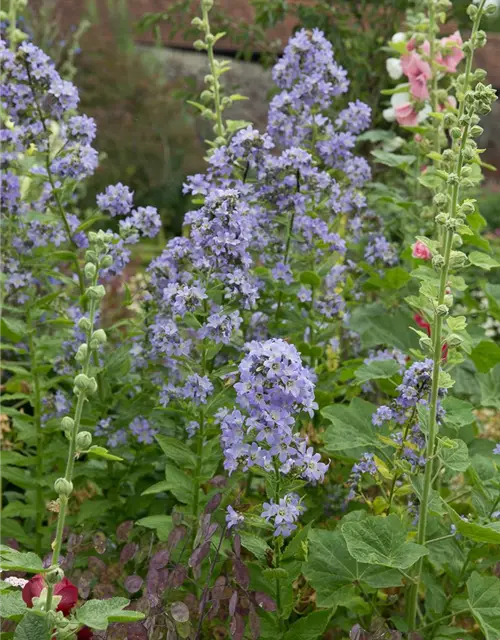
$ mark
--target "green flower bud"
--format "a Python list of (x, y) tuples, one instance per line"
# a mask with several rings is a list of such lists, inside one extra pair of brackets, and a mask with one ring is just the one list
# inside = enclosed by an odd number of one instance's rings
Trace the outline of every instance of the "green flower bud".
[(86, 375), (82, 373), (80, 373), (75, 377), (74, 381), (75, 387), (83, 391), (84, 391), (90, 388), (90, 378)]
[(205, 90), (201, 93), (200, 97), (201, 101), (206, 104), (210, 102), (213, 98), (213, 92), (209, 90)]
[(449, 312), (448, 308), (445, 304), (441, 304), (437, 306), (436, 311), (436, 312), (439, 316), (443, 317), (447, 316)]
[(87, 358), (88, 352), (88, 348), (87, 344), (81, 344), (79, 347), (75, 356), (76, 361), (79, 362), (83, 362)]
[(96, 232), (90, 231), (88, 235), (88, 238), (90, 243), (94, 243), (97, 242), (98, 237)]
[(209, 85), (213, 85), (214, 83), (214, 76), (210, 74), (208, 74), (204, 76), (204, 83)]
[(462, 133), (461, 129), (457, 127), (453, 127), (450, 131), (450, 134), (453, 139), (456, 140), (460, 139)]
[(91, 250), (87, 250), (85, 253), (85, 260), (88, 262), (97, 263), (97, 255), (95, 251)]
[(452, 246), (455, 248), (461, 247), (463, 245), (463, 241), (462, 237), (458, 234), (454, 233), (453, 235), (452, 242)]
[(59, 496), (69, 496), (73, 490), (73, 486), (72, 482), (63, 477), (56, 479), (54, 484), (54, 488), (56, 492)]
[[(445, 162), (449, 163), (453, 162), (455, 156), (453, 151), (451, 149), (447, 149), (442, 153), (442, 157)], [(446, 178), (448, 177), (447, 175)]]
[(446, 220), (445, 227), (449, 230), (455, 230), (458, 224), (457, 220), (454, 219), (450, 217)]
[(92, 328), (92, 324), (88, 318), (82, 317), (78, 322), (78, 326), (81, 330), (86, 331), (90, 330)]
[(437, 269), (439, 269), (445, 264), (445, 260), (443, 256), (439, 254), (437, 254), (433, 256), (432, 261), (433, 266)]
[(197, 17), (196, 17), (192, 19), (191, 23), (192, 25), (201, 28), (199, 29), (203, 29), (205, 28), (205, 24), (203, 20), (201, 18)]
[(455, 173), (450, 173), (448, 176), (447, 180), (447, 184), (450, 185), (455, 186), (453, 185), (458, 185), (460, 181), (459, 176)]
[(89, 386), (88, 390), (89, 394), (93, 394), (97, 391), (98, 387), (96, 380), (93, 376), (92, 378), (90, 378)]
[(487, 3), (484, 8), (484, 12), (486, 16), (493, 16), (497, 12), (497, 8), (496, 3), (490, 3), (492, 4)]
[(96, 340), (97, 342), (101, 344), (105, 344), (107, 340), (106, 332), (102, 329), (97, 329), (99, 330), (94, 331), (91, 337), (92, 340)]
[(443, 225), (446, 224), (448, 217), (445, 213), (441, 212), (443, 213), (439, 213), (435, 218), (436, 223)]
[(77, 449), (80, 451), (88, 450), (92, 443), (92, 436), (90, 432), (86, 431), (82, 431), (77, 435), (76, 442)]
[(487, 73), (486, 70), (480, 68), (476, 68), (473, 75), (475, 81), (480, 82), (478, 81), (482, 81), (487, 77)]
[(449, 308), (451, 308), (453, 304), (453, 295), (451, 294), (446, 294), (444, 297), (444, 304)]
[(96, 276), (97, 270), (96, 265), (91, 262), (89, 262), (85, 264), (84, 268), (84, 272), (86, 277), (91, 280)]
[(109, 268), (113, 263), (113, 259), (111, 255), (106, 255), (102, 257), (100, 264), (102, 268)]
[(74, 427), (74, 421), (71, 417), (67, 416), (66, 416), (62, 418), (61, 422), (61, 426), (63, 430), (67, 430), (69, 431), (73, 429)]
[(209, 45), (213, 44), (215, 40), (215, 36), (213, 34), (209, 33), (208, 33), (205, 38), (206, 43)]
[(485, 46), (487, 41), (487, 37), (485, 32), (483, 31), (485, 30), (480, 30), (476, 32), (475, 43), (476, 48), (481, 48)]
[(467, 257), (463, 252), (457, 251), (452, 251), (450, 255), (450, 267), (453, 268), (459, 268), (464, 266), (466, 262), (467, 258)]
[(202, 4), (204, 8), (206, 8), (209, 12), (212, 8), (214, 3), (213, 4), (213, 0), (202, 0)]
[(448, 200), (449, 200), (446, 194), (442, 193), (439, 193), (434, 196), (433, 201), (436, 206), (440, 208), (445, 206), (448, 204)]
[(447, 344), (451, 347), (455, 347), (460, 346), (463, 342), (463, 338), (456, 334), (452, 333), (447, 336), (446, 340)]
[(467, 8), (467, 14), (471, 20), (474, 20), (476, 17), (478, 12), (478, 8), (476, 5), (472, 4), (470, 4)]
[(104, 297), (106, 293), (105, 289), (103, 285), (95, 285), (97, 286), (92, 286), (88, 288), (86, 293), (91, 299), (100, 300)]
[(45, 580), (48, 585), (54, 585), (59, 583), (64, 577), (64, 572), (59, 566), (49, 567), (49, 571), (45, 575)]
[(419, 345), (423, 352), (432, 350), (432, 341), (430, 337), (425, 336), (421, 336), (419, 339)]
[(477, 125), (475, 125), (470, 129), (470, 133), (471, 137), (478, 137), (483, 134), (484, 129), (481, 127)]
[(461, 212), (462, 213), (466, 216), (475, 212), (475, 201), (470, 199), (467, 199), (461, 204), (459, 208)]
[(208, 48), (207, 46), (202, 40), (198, 39), (193, 43), (193, 47), (198, 51), (207, 50)]

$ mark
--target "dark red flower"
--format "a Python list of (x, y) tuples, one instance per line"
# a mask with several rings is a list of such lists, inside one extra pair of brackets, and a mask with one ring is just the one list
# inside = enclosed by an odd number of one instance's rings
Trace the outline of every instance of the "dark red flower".
[[(54, 595), (62, 597), (57, 606), (57, 611), (62, 611), (65, 616), (69, 615), (70, 611), (76, 604), (78, 600), (78, 589), (66, 577), (54, 586)], [(39, 597), (43, 590), (47, 585), (42, 574), (38, 574), (31, 578), (23, 588), (22, 593), (23, 600), (29, 608), (33, 608), (33, 597)]]
[(93, 636), (91, 629), (87, 627), (84, 627), (78, 631), (77, 636), (77, 640), (92, 640)]
[[(414, 315), (414, 320), (418, 326), (426, 331), (428, 336), (431, 337), (431, 325), (418, 313)], [(443, 360), (447, 360), (448, 350), (448, 345), (444, 344), (442, 348), (442, 356)]]

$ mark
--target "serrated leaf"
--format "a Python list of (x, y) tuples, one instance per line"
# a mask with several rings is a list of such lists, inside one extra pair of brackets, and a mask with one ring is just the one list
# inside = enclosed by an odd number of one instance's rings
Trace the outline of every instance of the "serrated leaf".
[(305, 271), (300, 274), (300, 281), (301, 283), (309, 285), (314, 288), (321, 286), (321, 277), (313, 271)]
[(321, 410), (321, 415), (332, 423), (323, 435), (326, 451), (331, 453), (340, 452), (353, 452), (353, 457), (357, 457), (358, 450), (377, 446), (378, 442), (377, 435), (372, 425), (371, 418), (376, 409), (374, 405), (355, 397), (349, 406), (338, 404), (325, 407)]
[(492, 269), (500, 266), (499, 262), (489, 255), (481, 252), (471, 252), (468, 256), (470, 263), (483, 269), (488, 271)]
[(471, 611), (485, 635), (485, 640), (498, 640), (500, 637), (500, 581), (497, 577), (489, 576), (482, 576), (478, 573), (474, 572), (467, 582), (468, 603)]
[(15, 591), (10, 591), (1, 595), (1, 603), (0, 614), (2, 618), (17, 620), (27, 611), (27, 606), (24, 601), (20, 590), (16, 589)]
[(465, 316), (451, 316), (446, 319), (447, 324), (451, 331), (456, 332), (465, 330), (467, 326), (467, 322)]
[(17, 626), (14, 635), (14, 640), (49, 640), (51, 634), (48, 627), (46, 615), (41, 612), (27, 611)]
[(196, 466), (197, 459), (193, 452), (181, 441), (175, 438), (161, 435), (154, 436), (166, 456), (166, 457), (176, 463), (180, 467), (186, 467), (193, 470)]
[(327, 627), (333, 612), (326, 610), (328, 611), (316, 611), (300, 619), (291, 625), (291, 626), (285, 634), (282, 640), (315, 640), (322, 636)]
[(416, 160), (416, 156), (412, 155), (402, 155), (380, 150), (375, 150), (370, 152), (375, 158), (377, 162), (383, 164), (387, 166), (398, 168), (404, 168), (413, 164)]
[(91, 628), (101, 630), (105, 630), (111, 622), (134, 622), (139, 621), (145, 618), (143, 613), (136, 611), (124, 611), (125, 607), (129, 605), (130, 601), (126, 598), (117, 597), (105, 600), (92, 600), (87, 602), (76, 610), (76, 617), (79, 622)]
[(35, 553), (29, 552), (21, 553), (7, 546), (1, 545), (0, 548), (0, 567), (2, 571), (25, 571), (29, 573), (39, 573), (47, 571), (43, 566), (42, 561)]
[(369, 517), (359, 522), (347, 522), (340, 528), (348, 548), (350, 555), (360, 562), (390, 567), (404, 570), (410, 567), (428, 552), (426, 548), (412, 542), (406, 542), (407, 533), (398, 515), (393, 514), (386, 517), (378, 516)]
[(391, 359), (392, 360), (382, 360), (378, 361), (376, 360), (367, 364), (364, 364), (355, 371), (355, 376), (359, 384), (365, 383), (370, 380), (385, 378), (390, 378), (399, 373), (400, 365), (395, 360)]
[(241, 545), (246, 549), (251, 552), (254, 556), (263, 562), (266, 562), (267, 560), (268, 553), (272, 551), (270, 547), (262, 537), (253, 534), (242, 532), (240, 535), (241, 541)]
[(492, 341), (482, 340), (472, 350), (469, 356), (474, 363), (477, 369), (481, 373), (487, 373), (500, 362), (500, 346), (493, 342)]
[(309, 551), (307, 560), (303, 565), (303, 573), (316, 592), (316, 604), (320, 607), (336, 607), (339, 603), (339, 590), (359, 582), (368, 584), (372, 587), (379, 588), (398, 587), (401, 583), (401, 576), (395, 569), (386, 569), (359, 562), (350, 555), (344, 538), (339, 529), (334, 531), (318, 530), (311, 530), (309, 534)]
[(495, 522), (488, 525), (480, 525), (462, 520), (456, 511), (447, 504), (447, 509), (451, 519), (458, 532), (472, 541), (481, 543), (500, 545), (500, 522)]
[(438, 449), (438, 455), (446, 469), (450, 469), (457, 472), (463, 472), (469, 467), (470, 463), (468, 449), (466, 443), (459, 439), (453, 440), (446, 437), (440, 438)]

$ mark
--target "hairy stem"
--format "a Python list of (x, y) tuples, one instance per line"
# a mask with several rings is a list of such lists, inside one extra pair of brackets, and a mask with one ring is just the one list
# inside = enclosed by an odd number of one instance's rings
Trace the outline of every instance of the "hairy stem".
[[(432, 462), (435, 451), (438, 430), (437, 425), (437, 417), (440, 367), (442, 352), (442, 339), (443, 317), (438, 311), (438, 307), (443, 306), (450, 269), (450, 258), (452, 249), (454, 230), (446, 228), (442, 244), (444, 263), (441, 269), (438, 298), (434, 318), (432, 331), (433, 345), (433, 365), (431, 394), (426, 451), (427, 462), (425, 467), (424, 482), (419, 512), (419, 520), (417, 538), (417, 543), (425, 546), (427, 539), (427, 528), (429, 505), (432, 488), (433, 470), (434, 466)], [(451, 220), (455, 220), (457, 211), (460, 181), (464, 160), (463, 151), (468, 139), (469, 131), (469, 124), (464, 124), (462, 133), (457, 150), (457, 155), (455, 167), (456, 181), (451, 188), (451, 199), (449, 214)], [(409, 588), (408, 609), (408, 622), (410, 630), (415, 630), (416, 613), (418, 604), (419, 590), (424, 561), (422, 557), (417, 563), (415, 583)], [(467, 53), (464, 88), (465, 93), (469, 85), (473, 53)], [(482, 0), (473, 26), (471, 38), (473, 42), (478, 29), (485, 1)], [(461, 100), (459, 111), (460, 116), (464, 115), (465, 101)]]
[(41, 390), (37, 359), (36, 348), (34, 337), (35, 329), (32, 322), (31, 314), (29, 312), (28, 317), (29, 346), (31, 365), (31, 370), (33, 377), (34, 403), (33, 404), (35, 429), (36, 431), (36, 512), (35, 527), (36, 543), (35, 545), (36, 553), (40, 554), (42, 550), (42, 534), (41, 530), (45, 511), (42, 483), (43, 479), (43, 433), (41, 419)]
[(202, 18), (204, 24), (205, 40), (207, 47), (207, 52), (211, 74), (213, 78), (214, 107), (216, 118), (216, 124), (215, 129), (218, 137), (224, 138), (225, 129), (222, 117), (222, 111), (220, 95), (220, 90), (219, 75), (215, 59), (213, 41), (214, 36), (211, 32), (209, 18), (209, 5), (203, 0), (201, 0)]

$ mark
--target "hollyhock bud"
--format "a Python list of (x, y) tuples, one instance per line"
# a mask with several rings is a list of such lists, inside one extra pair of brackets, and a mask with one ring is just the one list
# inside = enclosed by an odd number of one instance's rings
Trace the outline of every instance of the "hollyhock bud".
[[(70, 582), (66, 577), (54, 586), (54, 595), (61, 598), (57, 606), (56, 611), (61, 611), (66, 617), (76, 604), (78, 600), (78, 588)], [(47, 586), (44, 578), (41, 574), (37, 574), (27, 582), (22, 591), (22, 597), (24, 601), (29, 608), (33, 608), (33, 598), (38, 597)]]
[(430, 260), (432, 256), (430, 249), (426, 245), (420, 241), (417, 241), (412, 248), (412, 257), (425, 260)]

